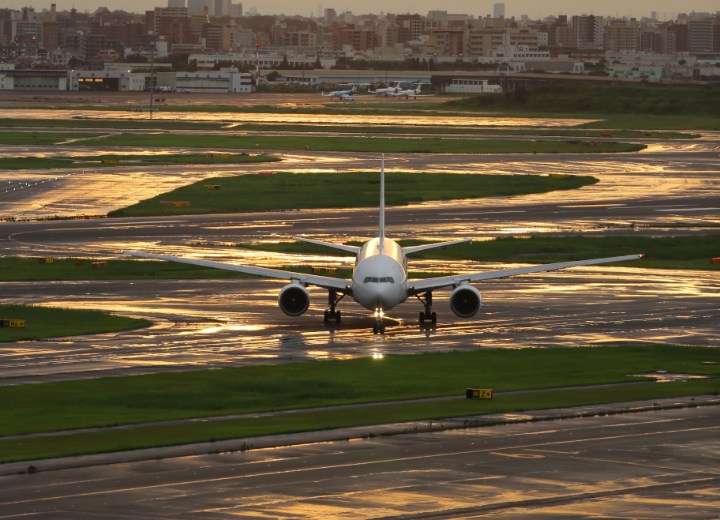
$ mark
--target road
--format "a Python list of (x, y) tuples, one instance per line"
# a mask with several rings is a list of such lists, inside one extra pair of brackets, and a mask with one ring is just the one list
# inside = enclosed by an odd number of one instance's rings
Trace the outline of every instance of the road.
[(660, 518), (708, 519), (720, 516), (720, 407), (705, 407), (519, 424), (303, 445), (44, 472), (0, 477), (0, 518), (235, 518), (397, 518), (514, 518), (553, 519), (586, 517), (655, 519)]

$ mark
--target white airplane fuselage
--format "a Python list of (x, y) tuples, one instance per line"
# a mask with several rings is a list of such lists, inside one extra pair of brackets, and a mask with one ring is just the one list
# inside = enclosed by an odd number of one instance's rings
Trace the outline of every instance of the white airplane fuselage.
[(407, 299), (407, 259), (401, 246), (391, 239), (385, 238), (373, 238), (362, 246), (357, 256), (352, 278), (352, 297), (357, 303), (370, 310), (390, 310)]

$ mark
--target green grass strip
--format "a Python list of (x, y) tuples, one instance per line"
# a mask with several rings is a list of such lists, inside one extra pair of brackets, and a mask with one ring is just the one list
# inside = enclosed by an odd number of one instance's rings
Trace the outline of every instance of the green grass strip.
[(177, 147), (196, 148), (259, 150), (302, 150), (348, 152), (405, 153), (586, 153), (631, 152), (643, 149), (644, 145), (630, 143), (608, 142), (604, 141), (592, 143), (582, 141), (536, 140), (532, 141), (491, 139), (481, 140), (429, 138), (416, 138), (410, 139), (398, 138), (338, 137), (330, 139), (326, 137), (292, 136), (205, 135), (123, 133), (102, 139), (82, 141), (83, 146)]
[(14, 132), (0, 132), (0, 144), (11, 145), (30, 145), (45, 146), (57, 144), (68, 139), (83, 138), (99, 137), (99, 134), (83, 133), (66, 133), (44, 132)]
[(720, 348), (626, 345), (626, 346), (554, 349), (482, 350), (467, 352), (436, 353), (408, 356), (390, 355), (379, 361), (368, 358), (294, 363), (87, 380), (4, 387), (0, 387), (0, 401), (4, 403), (0, 435), (6, 435), (186, 418), (408, 399), (462, 394), (465, 387), (493, 388), (499, 391), (547, 388), (635, 381), (633, 374), (660, 370), (720, 376)]
[(509, 110), (515, 109), (530, 112), (555, 112), (579, 114), (596, 113), (612, 114), (687, 115), (707, 115), (720, 116), (720, 88), (716, 85), (703, 88), (699, 87), (690, 87), (651, 85), (617, 85), (555, 84), (538, 86), (529, 89), (521, 88), (499, 95), (484, 94), (447, 102), (444, 106), (461, 109), (490, 110), (499, 108)]
[(37, 306), (13, 305), (0, 305), (0, 320), (21, 320), (25, 321), (25, 327), (0, 327), (0, 342), (5, 342), (102, 333), (130, 330), (151, 326), (151, 322), (146, 320), (112, 315), (106, 312), (89, 310), (80, 310), (49, 308)]
[[(160, 195), (126, 208), (111, 212), (109, 217), (244, 212), (324, 208), (372, 207), (378, 204), (380, 176), (374, 172), (361, 172), (326, 174), (295, 174), (282, 172), (269, 175), (248, 175), (207, 179)], [(386, 201), (388, 205), (400, 205), (423, 201), (525, 194), (577, 188), (597, 182), (594, 177), (559, 175), (542, 176), (526, 175), (494, 175), (394, 172), (386, 177)], [(164, 201), (188, 201), (186, 208), (160, 204)], [(208, 190), (205, 185), (218, 185), (220, 189)]]
[(506, 390), (554, 387), (553, 391), (500, 396), (491, 401), (456, 400), (437, 402), (413, 402), (383, 406), (362, 406), (356, 409), (307, 411), (294, 414), (174, 424), (144, 425), (135, 429), (111, 430), (19, 439), (0, 439), (0, 462), (111, 451), (363, 425), (486, 414), (691, 395), (716, 394), (720, 391), (720, 379), (599, 388), (565, 389), (561, 387), (637, 380), (629, 374), (661, 370), (719, 376), (720, 351), (716, 348), (661, 346), (619, 346), (587, 348), (508, 350), (440, 353), (409, 356), (388, 356), (379, 362), (367, 359), (299, 363), (174, 374), (164, 374), (0, 388), (0, 397), (11, 406), (4, 410), (3, 434), (155, 420), (340, 404), (407, 399), (444, 395), (462, 395), (468, 386)]
[[(141, 280), (164, 279), (190, 279), (247, 278), (248, 276), (241, 273), (168, 262), (154, 261), (140, 261), (133, 259), (109, 259), (105, 260), (72, 258), (54, 258), (52, 263), (39, 263), (40, 258), (0, 257), (0, 281), (53, 281), (62, 280), (66, 281), (85, 280)], [(97, 267), (99, 262), (104, 267)]]

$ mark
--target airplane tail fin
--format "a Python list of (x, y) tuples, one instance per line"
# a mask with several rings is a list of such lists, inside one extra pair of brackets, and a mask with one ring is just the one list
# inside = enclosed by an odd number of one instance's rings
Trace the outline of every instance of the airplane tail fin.
[(381, 169), (380, 192), (380, 199), (379, 222), (379, 249), (382, 250), (384, 245), (385, 227), (385, 183), (384, 160), (384, 153), (381, 156)]

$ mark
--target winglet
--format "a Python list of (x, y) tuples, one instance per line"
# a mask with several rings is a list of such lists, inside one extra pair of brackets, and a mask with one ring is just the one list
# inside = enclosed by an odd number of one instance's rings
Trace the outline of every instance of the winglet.
[(381, 252), (384, 246), (385, 226), (385, 186), (384, 157), (384, 153), (381, 156), (381, 171), (380, 194), (379, 228), (379, 243), (378, 248)]

